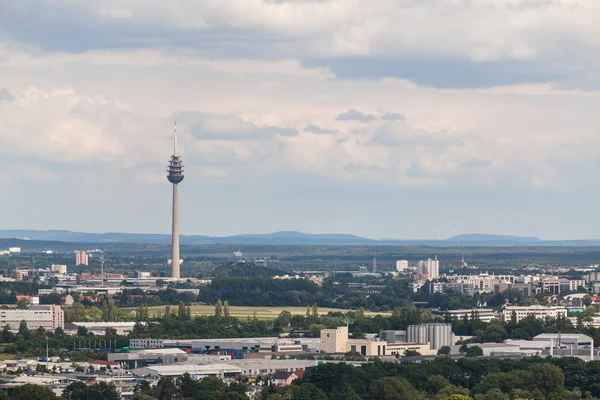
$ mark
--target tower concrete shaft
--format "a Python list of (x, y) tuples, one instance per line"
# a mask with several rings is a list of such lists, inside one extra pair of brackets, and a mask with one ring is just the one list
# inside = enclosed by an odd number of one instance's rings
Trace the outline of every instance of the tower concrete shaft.
[(179, 242), (179, 217), (178, 194), (178, 184), (174, 183), (173, 186), (173, 193), (172, 216), (172, 270), (171, 277), (175, 279), (180, 279), (180, 265)]

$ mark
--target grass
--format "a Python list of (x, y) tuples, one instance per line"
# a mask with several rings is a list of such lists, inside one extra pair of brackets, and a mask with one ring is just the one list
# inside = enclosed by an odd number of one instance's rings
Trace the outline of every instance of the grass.
[[(276, 319), (282, 311), (288, 311), (293, 315), (306, 315), (306, 307), (258, 307), (236, 306), (230, 306), (230, 315), (233, 317), (242, 318), (253, 317), (255, 312), (258, 319), (265, 320), (269, 320)], [(215, 309), (215, 305), (191, 305), (192, 316), (201, 316), (214, 315)], [(347, 312), (352, 310), (319, 307), (318, 311), (320, 315), (326, 314), (330, 312)], [(154, 306), (149, 308), (149, 312), (151, 316), (157, 316), (159, 313), (164, 314), (166, 306)], [(366, 311), (365, 316), (386, 315), (390, 315), (390, 313), (384, 313), (370, 312)], [(122, 308), (121, 310), (127, 314), (136, 309), (134, 308)], [(177, 309), (177, 306), (171, 306), (171, 309)]]

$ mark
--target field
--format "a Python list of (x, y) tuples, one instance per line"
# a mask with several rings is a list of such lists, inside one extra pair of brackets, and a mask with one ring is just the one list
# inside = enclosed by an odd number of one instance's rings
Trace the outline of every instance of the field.
[[(306, 307), (257, 307), (235, 306), (230, 306), (230, 315), (233, 317), (242, 318), (253, 317), (255, 312), (258, 319), (265, 320), (269, 320), (276, 319), (279, 314), (284, 310), (288, 311), (293, 315), (306, 315)], [(192, 305), (191, 308), (193, 316), (214, 315), (215, 309), (215, 305)], [(352, 310), (337, 309), (335, 308), (323, 308), (319, 307), (318, 311), (320, 315), (332, 312), (347, 312)], [(151, 316), (156, 316), (160, 313), (164, 314), (165, 310), (165, 306), (149, 307), (149, 312)], [(384, 315), (390, 315), (390, 313), (384, 313), (370, 312), (366, 311), (365, 316)], [(132, 308), (122, 308), (121, 311), (125, 313), (129, 313), (136, 310)], [(177, 309), (177, 306), (171, 306), (171, 309)]]

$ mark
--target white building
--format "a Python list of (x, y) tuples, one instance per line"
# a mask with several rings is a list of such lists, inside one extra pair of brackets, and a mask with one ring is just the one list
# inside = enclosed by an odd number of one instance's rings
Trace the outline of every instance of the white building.
[(397, 260), (396, 263), (396, 270), (399, 272), (404, 272), (408, 270), (409, 270), (409, 264), (407, 260)]
[(19, 253), (21, 252), (21, 248), (19, 247), (10, 247), (8, 250), (9, 253)]
[(67, 266), (65, 265), (58, 265), (52, 264), (51, 269), (51, 271), (60, 274), (66, 274), (67, 272)]
[(423, 260), (418, 262), (417, 267), (417, 274), (424, 277), (431, 279), (437, 279), (439, 276), (439, 261), (436, 256), (434, 259)]
[(497, 319), (497, 315), (492, 308), (478, 308), (476, 309), (469, 309), (449, 310), (436, 313), (435, 314), (440, 316), (444, 316), (448, 315), (452, 319), (462, 320), (466, 315), (470, 320), (474, 314), (483, 322), (488, 323), (494, 319)]
[(552, 318), (556, 318), (560, 315), (566, 318), (567, 314), (567, 308), (558, 306), (556, 307), (546, 307), (537, 305), (539, 306), (504, 306), (502, 313), (502, 318), (506, 321), (510, 321), (514, 312), (516, 316), (516, 323), (530, 316), (534, 316), (537, 319), (543, 319), (547, 317)]
[(35, 330), (41, 327), (49, 331), (53, 331), (59, 327), (64, 330), (64, 312), (59, 305), (35, 305), (28, 309), (18, 309), (0, 310), (0, 326), (4, 326), (8, 325), (12, 331), (17, 331), (22, 321), (25, 321), (29, 330)]
[(83, 251), (78, 251), (74, 254), (76, 255), (76, 259), (75, 264), (76, 266), (81, 265), (88, 265), (88, 256), (87, 252)]

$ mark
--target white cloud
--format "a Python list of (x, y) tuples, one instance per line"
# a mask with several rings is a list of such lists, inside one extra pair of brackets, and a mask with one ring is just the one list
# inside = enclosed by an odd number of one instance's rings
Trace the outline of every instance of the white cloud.
[[(569, 55), (581, 59), (600, 46), (600, 6), (596, 0), (489, 0), (469, 1), (443, 0), (432, 1), (410, 0), (381, 0), (374, 2), (368, 0), (284, 1), (246, 0), (207, 0), (192, 2), (186, 0), (160, 1), (156, 0), (98, 1), (72, 0), (68, 2), (42, 2), (45, 23), (64, 30), (74, 29), (111, 32), (111, 28), (131, 37), (112, 38), (123, 45), (167, 42), (171, 45), (198, 47), (204, 44), (184, 39), (215, 32), (211, 38), (225, 49), (241, 38), (255, 48), (276, 50), (279, 57), (292, 54), (298, 57), (365, 56), (425, 56), (463, 58), (478, 61), (509, 59), (527, 60), (537, 58), (550, 59)], [(39, 2), (21, 1), (7, 5), (7, 30), (15, 36), (29, 36), (17, 26), (24, 17), (35, 18), (32, 8), (40, 8)], [(39, 42), (53, 39), (40, 37)]]

